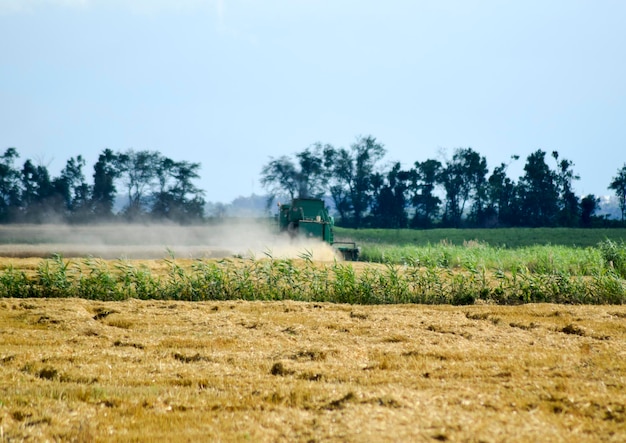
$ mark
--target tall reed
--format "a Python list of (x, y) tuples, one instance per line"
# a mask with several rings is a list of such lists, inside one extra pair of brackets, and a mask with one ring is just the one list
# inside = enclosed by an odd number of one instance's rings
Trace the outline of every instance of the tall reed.
[(314, 263), (306, 256), (298, 260), (273, 258), (211, 261), (197, 260), (190, 266), (182, 267), (173, 256), (164, 260), (168, 271), (155, 273), (145, 266), (124, 260), (109, 262), (89, 258), (72, 262), (57, 256), (41, 262), (33, 277), (8, 266), (0, 275), (0, 297), (78, 297), (102, 300), (121, 300), (130, 298), (197, 301), (204, 300), (292, 300), (363, 304), (416, 303), (439, 304), (472, 304), (479, 300), (490, 303), (509, 304), (544, 302), (561, 303), (622, 304), (626, 302), (626, 280), (611, 266), (598, 269), (590, 275), (576, 275), (559, 266), (538, 273), (536, 269), (521, 264), (510, 269), (490, 269), (480, 260), (468, 255), (454, 269), (441, 264), (424, 266), (420, 259), (409, 259), (403, 264), (368, 265), (356, 267), (350, 263), (336, 262), (329, 264)]

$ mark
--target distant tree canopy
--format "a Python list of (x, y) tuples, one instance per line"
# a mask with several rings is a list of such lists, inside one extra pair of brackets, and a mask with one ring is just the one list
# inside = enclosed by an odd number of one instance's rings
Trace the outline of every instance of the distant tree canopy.
[[(261, 169), (261, 182), (272, 200), (275, 196), (325, 198), (331, 201), (340, 225), (350, 227), (395, 228), (543, 226), (586, 227), (611, 225), (608, 220), (595, 216), (601, 200), (594, 195), (576, 196), (573, 183), (581, 178), (574, 171), (574, 163), (555, 152), (535, 151), (526, 158), (522, 176), (515, 181), (507, 175), (508, 164), (502, 163), (490, 171), (486, 159), (471, 147), (454, 149), (451, 156), (415, 162), (405, 169), (400, 162), (385, 162), (386, 148), (374, 136), (362, 136), (347, 148), (316, 143), (293, 155), (270, 159)], [(204, 220), (206, 204), (203, 191), (195, 184), (199, 177), (200, 164), (187, 161), (175, 161), (156, 151), (114, 151), (106, 148), (100, 153), (91, 174), (86, 169), (86, 162), (81, 155), (68, 159), (58, 177), (51, 177), (47, 167), (27, 159), (20, 164), (17, 148), (9, 147), (0, 156), (0, 223), (88, 222), (101, 221), (171, 221), (179, 223), (192, 223)], [(626, 223), (626, 163), (607, 186), (618, 198), (622, 224)], [(519, 156), (512, 156), (511, 161), (519, 161)]]
[[(26, 160), (20, 168), (14, 166), (19, 156), (16, 148), (10, 147), (0, 157), (0, 222), (81, 222), (122, 220), (127, 221), (168, 220), (181, 223), (200, 221), (204, 218), (204, 193), (194, 183), (199, 177), (200, 164), (173, 160), (153, 151), (135, 151), (131, 149), (123, 152), (114, 152), (108, 148), (101, 152), (94, 167), (92, 184), (88, 183), (85, 176), (85, 161), (80, 155), (69, 159), (58, 177), (51, 178), (46, 166), (34, 164), (31, 160)], [(125, 206), (121, 212), (113, 213), (120, 185), (125, 191)]]
[[(581, 178), (573, 171), (573, 162), (563, 158), (554, 150), (549, 157), (544, 150), (536, 150), (526, 158), (523, 175), (516, 181), (507, 176), (508, 164), (502, 163), (490, 172), (485, 158), (470, 147), (455, 149), (450, 159), (417, 161), (409, 169), (403, 169), (399, 162), (382, 164), (386, 150), (373, 136), (358, 137), (348, 149), (317, 143), (292, 157), (285, 156), (272, 160), (262, 168), (261, 183), (274, 195), (280, 194), (295, 197), (327, 196), (331, 199), (339, 216), (338, 223), (348, 227), (405, 228), (455, 227), (549, 227), (553, 226), (574, 227), (588, 227), (601, 224), (605, 225), (607, 221), (595, 216), (600, 200), (594, 195), (579, 197), (573, 192), (573, 183)], [(623, 219), (626, 212), (626, 164), (618, 173), (609, 186), (619, 198)], [(519, 156), (513, 155), (511, 161), (519, 161)]]

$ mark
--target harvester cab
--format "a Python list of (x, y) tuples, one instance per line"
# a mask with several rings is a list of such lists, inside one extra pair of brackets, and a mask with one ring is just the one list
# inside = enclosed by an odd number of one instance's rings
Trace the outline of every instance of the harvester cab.
[(328, 243), (332, 246), (347, 260), (358, 260), (359, 249), (354, 242), (338, 242), (334, 240), (334, 219), (329, 214), (323, 200), (311, 198), (297, 198), (292, 200), (290, 204), (279, 204), (279, 212), (278, 217), (279, 227), (279, 231), (288, 233), (292, 238), (301, 237), (315, 239)]

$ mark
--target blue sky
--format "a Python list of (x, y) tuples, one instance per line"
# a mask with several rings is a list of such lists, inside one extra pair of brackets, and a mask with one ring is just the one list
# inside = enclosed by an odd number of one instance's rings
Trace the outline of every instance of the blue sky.
[(259, 183), (260, 169), (270, 158), (293, 154), (318, 141), (346, 148), (360, 135), (372, 135), (386, 147), (386, 161), (401, 161), (403, 165), (451, 154), (456, 147), (471, 147), (487, 158), (490, 170), (516, 153), (522, 158), (510, 167), (509, 176), (517, 181), (527, 155), (537, 150), (556, 151), (573, 162), (581, 180), (576, 183), (577, 194), (609, 195), (608, 185), (626, 159), (626, 2), (621, 0), (553, 0), (549, 1), (461, 0), (263, 0), (0, 0), (0, 151), (14, 145), (22, 158), (46, 164), (55, 176), (68, 158), (81, 154), (86, 158), (88, 180), (101, 150), (155, 150), (175, 160), (201, 162), (201, 179), (197, 184), (206, 191), (207, 201), (228, 202), (239, 196), (264, 193)]

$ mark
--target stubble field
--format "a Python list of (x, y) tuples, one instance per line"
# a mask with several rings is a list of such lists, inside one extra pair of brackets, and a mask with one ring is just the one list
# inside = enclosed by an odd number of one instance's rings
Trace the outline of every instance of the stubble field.
[(5, 299), (0, 302), (0, 426), (2, 441), (486, 441), (616, 441), (626, 438), (626, 309), (622, 306), (566, 306), (545, 304), (510, 307), (481, 305), (463, 307), (408, 305), (370, 306), (293, 302), (192, 302), (142, 301), (104, 302), (75, 299)]

